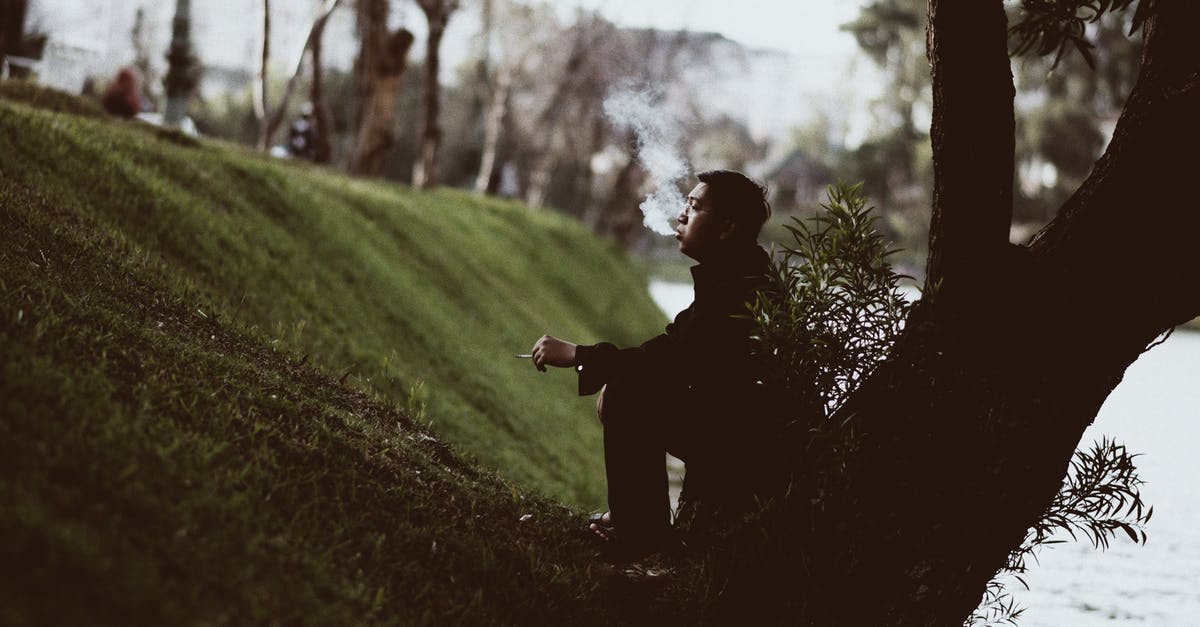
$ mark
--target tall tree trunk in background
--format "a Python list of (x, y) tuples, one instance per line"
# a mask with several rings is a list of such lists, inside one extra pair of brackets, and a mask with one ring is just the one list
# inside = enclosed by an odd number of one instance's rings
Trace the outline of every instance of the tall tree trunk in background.
[(605, 137), (606, 123), (602, 114), (592, 113), (583, 118), (593, 120), (589, 135), (589, 142), (587, 152), (588, 158), (583, 167), (578, 184), (579, 190), (579, 202), (570, 209), (575, 216), (590, 225), (596, 213), (594, 184), (595, 180), (595, 172), (592, 166), (592, 156), (597, 155), (603, 148)]
[(503, 68), (498, 76), (485, 117), (484, 139), (479, 172), (476, 178), (474, 189), (475, 193), (482, 195), (487, 193), (495, 166), (501, 136), (515, 74), (515, 68)]
[(459, 7), (458, 0), (417, 0), (426, 17), (428, 25), (428, 36), (426, 44), (425, 69), (423, 85), (423, 116), (419, 139), (418, 153), (413, 173), (413, 185), (424, 190), (438, 186), (438, 157), (442, 136), (439, 120), (440, 112), (440, 47), (450, 15)]
[(359, 0), (357, 22), (360, 41), (360, 53), (355, 63), (355, 77), (357, 96), (357, 124), (354, 147), (349, 163), (349, 172), (360, 175), (376, 176), (381, 172), (384, 158), (394, 143), (395, 113), (401, 78), (407, 65), (407, 58), (414, 40), (413, 35), (403, 27), (391, 32), (387, 24), (389, 9), (387, 0)]
[(562, 143), (557, 140), (561, 133), (557, 128), (551, 128), (545, 132), (552, 138), (537, 158), (531, 171), (525, 196), (525, 203), (531, 207), (539, 208), (544, 206), (550, 184), (552, 180), (554, 169), (560, 157), (558, 145)]
[(0, 0), (0, 66), (6, 63), (8, 52), (19, 45), (24, 34), (24, 28), (28, 7), (28, 0)]
[(191, 26), (190, 15), (190, 0), (176, 0), (176, 9), (172, 24), (172, 36), (167, 56), (169, 66), (164, 82), (167, 99), (164, 115), (164, 122), (169, 125), (178, 125), (185, 116), (188, 103), (199, 78), (199, 65), (194, 55), (190, 37)]
[(611, 193), (599, 213), (596, 230), (599, 234), (611, 237), (626, 248), (636, 239), (641, 214), (638, 201), (646, 173), (636, 159), (631, 157), (618, 173)]
[(260, 138), (264, 136), (270, 108), (269, 95), (270, 27), (271, 20), (270, 7), (270, 0), (262, 0), (263, 18), (261, 58), (258, 70), (255, 75), (255, 79), (252, 86), (252, 98), (254, 113), (259, 126), (259, 134)]
[(259, 139), (259, 150), (265, 150), (269, 149), (273, 137), (282, 123), (283, 119), (286, 114), (288, 105), (303, 71), (305, 58), (315, 45), (319, 45), (326, 24), (331, 14), (340, 4), (341, 0), (324, 0), (321, 10), (311, 27), (303, 47), (295, 69), (285, 88), (275, 109), (267, 119)]
[(323, 87), (322, 38), (319, 34), (314, 39), (310, 48), (311, 58), (311, 68), (310, 101), (313, 107), (313, 117), (314, 131), (313, 136), (314, 162), (327, 165), (332, 159), (332, 144), (331, 140), (332, 122)]
[[(495, 86), (492, 82), (498, 82), (499, 76), (493, 78), (491, 54), (494, 27), (493, 20), (493, 0), (479, 0), (481, 28), (476, 40), (475, 76), (472, 87), (471, 123), (473, 128), (472, 139), (477, 136), (481, 147), (480, 154), (480, 171), (484, 170), (484, 161), (488, 159), (487, 150), (489, 127), (489, 120), (495, 100)], [(476, 194), (486, 194), (488, 186), (486, 180), (480, 190), (477, 173), (475, 188)], [(490, 157), (492, 163), (487, 168), (489, 175), (494, 166), (495, 152)], [(496, 137), (499, 138), (499, 128), (496, 128)]]
[(575, 93), (581, 68), (597, 42), (587, 37), (587, 33), (577, 30), (572, 40), (571, 49), (564, 62), (560, 78), (553, 93), (540, 113), (536, 127), (540, 132), (534, 143), (533, 156), (533, 165), (525, 195), (525, 203), (535, 208), (543, 205), (551, 179), (553, 168), (559, 159), (558, 150), (559, 145), (566, 142), (561, 141), (561, 118), (566, 108), (565, 104)]
[[(729, 596), (748, 603), (766, 601), (776, 594), (803, 594), (804, 625), (960, 625), (982, 599), (986, 585), (1056, 495), (1082, 433), (1129, 366), (1159, 334), (1200, 314), (1200, 290), (1178, 274), (1193, 265), (1192, 252), (1200, 218), (1186, 181), (1195, 175), (1200, 127), (1200, 39), (1194, 37), (1200, 6), (1193, 2), (1161, 0), (1150, 5), (1140, 75), (1110, 144), (1088, 179), (1028, 246), (1007, 244), (1012, 187), (1012, 81), (1007, 54), (1007, 24), (1002, 0), (971, 3), (931, 0), (929, 54), (933, 70), (935, 199), (929, 283), (889, 357), (830, 420), (844, 429), (832, 446), (849, 446), (831, 489), (801, 476), (789, 500), (801, 525), (788, 530), (803, 565), (789, 582), (764, 581), (750, 574)], [(1130, 233), (1129, 213), (1141, 210), (1152, 212), (1144, 232)]]
[(156, 78), (153, 71), (153, 66), (151, 58), (151, 39), (147, 30), (146, 13), (144, 8), (139, 6), (135, 13), (134, 23), (130, 32), (132, 47), (134, 51), (134, 65), (137, 69), (139, 74), (139, 88), (144, 101), (150, 103), (153, 110), (157, 110), (159, 106)]

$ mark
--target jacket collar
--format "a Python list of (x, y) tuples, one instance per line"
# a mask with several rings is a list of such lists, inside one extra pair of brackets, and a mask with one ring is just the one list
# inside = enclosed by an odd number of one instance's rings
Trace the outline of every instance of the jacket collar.
[(734, 277), (765, 273), (769, 265), (769, 254), (760, 246), (753, 244), (736, 250), (729, 254), (691, 267), (691, 272), (694, 282), (700, 282), (725, 277)]

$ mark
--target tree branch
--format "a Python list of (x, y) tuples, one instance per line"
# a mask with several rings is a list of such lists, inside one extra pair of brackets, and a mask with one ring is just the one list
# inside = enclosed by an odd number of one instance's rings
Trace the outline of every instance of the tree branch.
[(1007, 21), (1002, 1), (966, 2), (951, 0), (929, 0), (928, 55), (932, 66), (933, 114), (931, 133), (935, 179), (930, 232), (930, 252), (927, 270), (927, 286), (942, 281), (949, 287), (978, 280), (980, 271), (998, 264), (1008, 240), (1012, 211), (1014, 147), (1013, 82), (1007, 54)]
[[(1200, 160), (1195, 147), (1200, 144), (1200, 119), (1194, 114), (1200, 107), (1200, 41), (1193, 30), (1200, 19), (1200, 6), (1193, 2), (1159, 2), (1153, 3), (1146, 26), (1145, 42), (1138, 81), (1131, 93), (1108, 148), (1082, 186), (1062, 207), (1054, 220), (1035, 237), (1029, 248), (1050, 282), (1045, 291), (1059, 298), (1073, 298), (1103, 306), (1092, 324), (1139, 321), (1142, 335), (1152, 336), (1166, 328), (1200, 314), (1200, 291), (1181, 285), (1179, 271), (1192, 264), (1196, 233), (1200, 230), (1200, 217), (1190, 185)], [(1120, 285), (1124, 297), (1116, 299), (1101, 297), (1111, 285)], [(1096, 260), (1108, 260), (1102, 271), (1097, 271)]]

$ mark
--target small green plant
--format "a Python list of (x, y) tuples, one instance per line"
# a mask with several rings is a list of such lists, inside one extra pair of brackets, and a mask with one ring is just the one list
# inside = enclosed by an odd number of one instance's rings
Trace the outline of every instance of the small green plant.
[(822, 213), (806, 220), (794, 219), (786, 226), (794, 242), (773, 256), (770, 280), (750, 308), (756, 327), (753, 338), (763, 383), (784, 428), (775, 450), (790, 479), (783, 493), (767, 495), (761, 506), (719, 543), (729, 551), (708, 557), (700, 589), (720, 590), (715, 601), (705, 597), (701, 603), (715, 603), (717, 615), (780, 604), (795, 624), (829, 624), (832, 618), (819, 606), (830, 581), (837, 580), (829, 565), (845, 564), (847, 547), (818, 527), (820, 521), (842, 516), (828, 513), (829, 495), (846, 494), (846, 474), (840, 471), (847, 452), (845, 430), (831, 418), (883, 360), (901, 331), (911, 305), (900, 287), (904, 277), (892, 271), (889, 261), (892, 252), (876, 227), (877, 219), (858, 185), (831, 185)]
[(1144, 527), (1152, 517), (1154, 507), (1147, 507), (1141, 497), (1139, 488), (1143, 482), (1138, 476), (1134, 462), (1136, 455), (1129, 452), (1124, 445), (1106, 437), (1092, 444), (1089, 450), (1077, 449), (1061, 488), (1040, 518), (1029, 530), (1023, 543), (1010, 554), (1007, 565), (989, 584), (981, 605), (964, 624), (970, 627), (1005, 624), (1016, 625), (1022, 610), (1015, 606), (1002, 580), (1011, 576), (1027, 587), (1021, 575), (1027, 571), (1027, 559), (1042, 547), (1065, 542), (1060, 538), (1063, 531), (1077, 541), (1082, 537), (1087, 538), (1096, 549), (1107, 549), (1112, 539), (1122, 534), (1143, 545), (1147, 538)]
[(804, 413), (824, 418), (832, 415), (884, 357), (902, 328), (911, 305), (901, 289), (901, 282), (908, 277), (894, 273), (887, 259), (897, 251), (890, 249), (876, 228), (877, 219), (861, 193), (861, 184), (851, 186), (841, 183), (830, 187), (822, 213), (807, 220), (795, 218), (786, 227), (794, 238), (794, 245), (785, 247), (772, 264), (772, 289), (762, 293), (753, 309), (758, 325), (756, 345), (768, 378), (763, 382), (784, 393), (791, 402), (788, 406), (805, 408)]

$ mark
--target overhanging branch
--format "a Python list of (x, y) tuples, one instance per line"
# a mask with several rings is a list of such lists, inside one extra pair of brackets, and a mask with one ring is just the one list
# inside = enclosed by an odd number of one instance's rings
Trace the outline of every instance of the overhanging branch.
[[(1152, 337), (1164, 328), (1200, 314), (1200, 291), (1179, 278), (1179, 271), (1194, 264), (1195, 233), (1200, 230), (1200, 215), (1190, 184), (1200, 163), (1195, 147), (1200, 143), (1200, 119), (1194, 113), (1200, 109), (1200, 40), (1195, 35), (1195, 25), (1200, 22), (1200, 5), (1192, 1), (1154, 2), (1147, 22), (1140, 74), (1107, 149), (1088, 178), (1060, 210), (1055, 219), (1035, 237), (1030, 247), (1035, 258), (1053, 279), (1049, 289), (1065, 298), (1082, 298), (1105, 289), (1102, 285), (1121, 285), (1124, 298), (1106, 300), (1102, 309), (1109, 315), (1127, 320), (1141, 320), (1144, 332)], [(1101, 272), (1096, 268), (1097, 260), (1108, 260)]]

